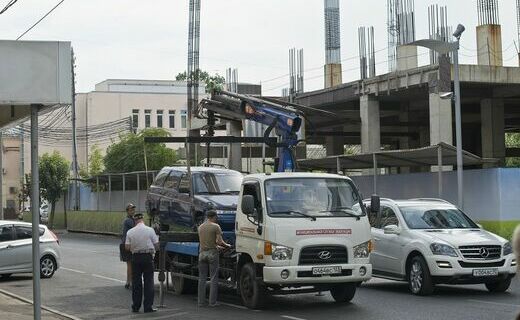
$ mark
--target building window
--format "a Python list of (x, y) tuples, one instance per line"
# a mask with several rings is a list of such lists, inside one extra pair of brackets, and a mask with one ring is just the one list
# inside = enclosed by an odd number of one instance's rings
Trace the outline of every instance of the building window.
[(137, 109), (133, 109), (132, 114), (132, 127), (135, 129), (139, 127), (139, 110)]
[(158, 128), (162, 128), (163, 126), (163, 110), (157, 110), (157, 126)]
[(151, 124), (151, 110), (145, 110), (145, 128), (150, 128)]
[(187, 127), (187, 110), (181, 110), (181, 128), (186, 129)]
[(169, 128), (174, 129), (175, 127), (175, 110), (169, 110)]

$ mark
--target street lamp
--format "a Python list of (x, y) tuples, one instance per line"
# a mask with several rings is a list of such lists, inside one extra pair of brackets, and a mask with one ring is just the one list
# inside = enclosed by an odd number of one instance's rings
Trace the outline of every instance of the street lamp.
[(447, 54), (451, 52), (453, 53), (454, 70), (454, 85), (456, 128), (456, 142), (457, 164), (457, 174), (458, 196), (458, 204), (460, 208), (463, 208), (463, 169), (462, 146), (462, 135), (460, 86), (460, 80), (459, 76), (460, 72), (459, 68), (458, 53), (460, 46), (459, 42), (462, 35), (466, 28), (460, 23), (453, 34), (457, 41), (453, 42), (448, 42), (437, 40), (428, 39), (420, 40), (411, 43), (408, 45), (412, 45), (425, 47), (435, 51), (441, 54)]

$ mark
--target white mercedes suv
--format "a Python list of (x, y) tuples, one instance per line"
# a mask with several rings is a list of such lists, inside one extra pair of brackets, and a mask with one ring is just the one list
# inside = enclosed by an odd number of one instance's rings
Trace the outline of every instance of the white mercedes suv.
[[(419, 199), (395, 201), (388, 199), (381, 199), (380, 209), (376, 214), (368, 210), (375, 248), (370, 259), (373, 266), (373, 276), (383, 278), (408, 282), (410, 291), (417, 295), (427, 295), (432, 293), (436, 284), (484, 284), (490, 292), (503, 292), (508, 289), (515, 274), (517, 261), (512, 253), (512, 246), (507, 240), (484, 230), (454, 205), (440, 199)], [(370, 206), (369, 201), (364, 204)]]

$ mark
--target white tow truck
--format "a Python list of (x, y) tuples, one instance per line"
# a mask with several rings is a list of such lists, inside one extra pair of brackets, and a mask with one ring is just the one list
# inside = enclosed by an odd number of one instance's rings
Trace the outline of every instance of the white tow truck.
[[(366, 210), (356, 187), (350, 179), (339, 175), (316, 173), (274, 173), (270, 174), (255, 174), (244, 177), (238, 198), (233, 230), (223, 228), (225, 239), (234, 244), (234, 250), (221, 253), (219, 277), (221, 284), (235, 288), (241, 297), (244, 305), (254, 309), (263, 307), (265, 296), (328, 291), (337, 302), (348, 302), (354, 297), (358, 284), (371, 278), (372, 272), (369, 256), (372, 249), (371, 232)], [(166, 254), (166, 267), (172, 276), (174, 290), (180, 294), (194, 291), (196, 287), (198, 255), (199, 245), (195, 237), (189, 242), (184, 236), (182, 241), (168, 241), (164, 246)], [(379, 203), (376, 196), (370, 208), (377, 209)], [(169, 239), (181, 239), (170, 232)], [(168, 239), (166, 234), (161, 241)]]

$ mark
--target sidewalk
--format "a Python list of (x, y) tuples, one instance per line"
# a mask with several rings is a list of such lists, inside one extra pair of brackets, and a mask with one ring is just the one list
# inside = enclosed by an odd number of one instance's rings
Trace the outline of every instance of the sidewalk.
[[(20, 299), (15, 297), (15, 295), (6, 294), (3, 290), (0, 290), (0, 313), (2, 314), (1, 319), (18, 320), (33, 320), (33, 308), (32, 304)], [(42, 309), (42, 320), (71, 320), (71, 318), (66, 316), (59, 315), (53, 312), (48, 311)]]

